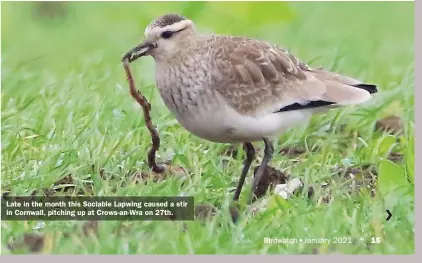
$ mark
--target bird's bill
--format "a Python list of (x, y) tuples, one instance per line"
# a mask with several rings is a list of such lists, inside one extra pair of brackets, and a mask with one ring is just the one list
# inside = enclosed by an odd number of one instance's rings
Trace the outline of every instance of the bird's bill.
[(128, 60), (129, 63), (134, 61), (139, 58), (148, 54), (149, 52), (150, 51), (156, 47), (156, 45), (152, 43), (148, 42), (145, 42), (137, 46), (128, 52), (123, 56), (122, 61)]

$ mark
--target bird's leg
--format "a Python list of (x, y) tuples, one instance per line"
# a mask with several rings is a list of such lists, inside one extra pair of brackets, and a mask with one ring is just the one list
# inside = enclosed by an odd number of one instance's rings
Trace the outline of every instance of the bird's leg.
[(244, 161), (244, 164), (241, 176), (239, 180), (237, 188), (233, 198), (234, 201), (238, 201), (242, 188), (248, 172), (252, 162), (255, 156), (255, 149), (252, 144), (253, 143), (247, 142), (243, 144), (246, 152), (246, 157)]
[(255, 175), (253, 182), (249, 200), (249, 203), (251, 203), (253, 199), (254, 193), (255, 190), (259, 183), (262, 176), (263, 175), (266, 168), (273, 155), (274, 149), (272, 142), (267, 138), (264, 138), (263, 140), (265, 144), (264, 155), (263, 159)]

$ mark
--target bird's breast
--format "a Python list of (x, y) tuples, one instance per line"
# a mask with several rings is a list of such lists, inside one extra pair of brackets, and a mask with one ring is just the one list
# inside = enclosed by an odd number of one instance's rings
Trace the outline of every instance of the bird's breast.
[(189, 115), (191, 111), (209, 103), (211, 90), (210, 89), (210, 74), (206, 69), (207, 67), (203, 60), (198, 57), (190, 57), (190, 58), (171, 63), (158, 63), (156, 69), (156, 83), (164, 102), (169, 109), (174, 113), (182, 116)]
[(174, 115), (180, 124), (189, 131), (194, 134), (205, 139), (211, 140), (215, 140), (213, 137), (217, 134), (221, 133), (224, 128), (219, 121), (221, 113), (221, 103), (217, 98), (215, 92), (211, 87), (210, 78), (211, 80), (210, 72), (204, 69), (204, 65), (198, 62), (195, 68), (195, 63), (191, 62), (186, 62), (176, 66), (157, 67), (156, 74), (156, 82), (161, 96), (165, 104)]

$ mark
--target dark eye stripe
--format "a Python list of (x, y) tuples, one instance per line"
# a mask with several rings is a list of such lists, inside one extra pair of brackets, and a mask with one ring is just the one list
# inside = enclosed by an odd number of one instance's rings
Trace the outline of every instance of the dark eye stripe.
[(170, 38), (173, 34), (173, 32), (171, 31), (164, 31), (163, 33), (162, 31), (161, 37), (165, 39), (166, 39)]
[(165, 31), (161, 33), (161, 37), (165, 39), (171, 38), (174, 34), (182, 31), (186, 29), (186, 27), (177, 31)]

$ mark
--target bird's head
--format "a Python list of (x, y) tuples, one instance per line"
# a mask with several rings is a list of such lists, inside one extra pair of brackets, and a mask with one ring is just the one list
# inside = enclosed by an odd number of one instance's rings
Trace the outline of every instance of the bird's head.
[(172, 58), (176, 54), (186, 49), (194, 37), (196, 33), (193, 22), (186, 18), (176, 14), (166, 14), (159, 17), (150, 23), (145, 30), (145, 40), (140, 44), (125, 54), (122, 61), (127, 60), (131, 62), (143, 56), (147, 56), (149, 55), (153, 57), (157, 60), (164, 60)]

